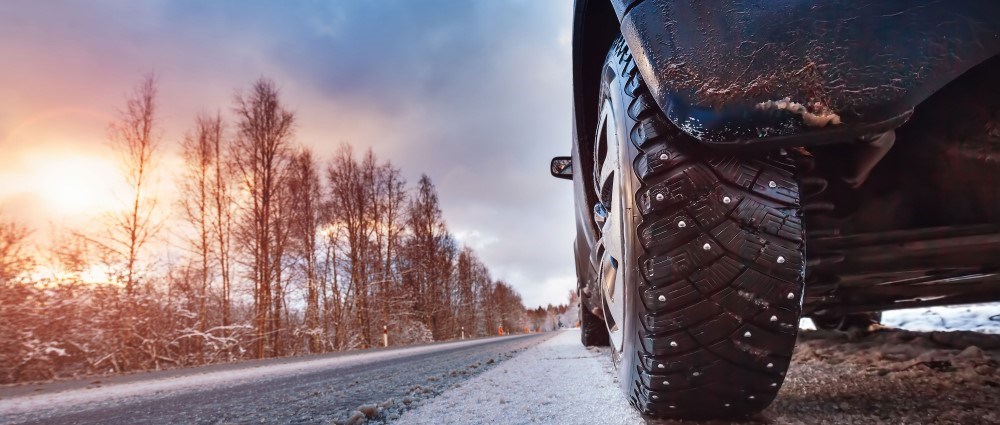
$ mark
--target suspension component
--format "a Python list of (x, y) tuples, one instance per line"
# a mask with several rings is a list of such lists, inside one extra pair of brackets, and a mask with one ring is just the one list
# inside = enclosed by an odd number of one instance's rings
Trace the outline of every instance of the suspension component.
[(884, 133), (867, 137), (861, 139), (861, 143), (852, 146), (853, 152), (853, 163), (842, 178), (845, 183), (853, 189), (859, 188), (868, 178), (871, 172), (874, 168), (885, 156), (894, 144), (895, 138), (895, 130), (891, 130)]

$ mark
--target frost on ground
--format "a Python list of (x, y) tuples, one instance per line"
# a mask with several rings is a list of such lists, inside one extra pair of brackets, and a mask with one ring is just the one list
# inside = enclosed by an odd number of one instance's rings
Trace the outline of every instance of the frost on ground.
[(422, 406), (403, 415), (398, 423), (408, 424), (477, 423), (506, 424), (578, 424), (589, 423), (612, 424), (642, 424), (642, 418), (631, 408), (618, 387), (607, 350), (587, 349), (581, 346), (579, 328), (562, 332), (557, 336), (444, 393)]
[(337, 414), (330, 423), (334, 425), (351, 425), (391, 423), (399, 419), (403, 413), (410, 409), (416, 408), (433, 399), (447, 389), (455, 388), (460, 384), (456, 383), (489, 369), (513, 357), (525, 348), (520, 348), (507, 352), (498, 352), (492, 355), (488, 359), (468, 364), (454, 365), (458, 367), (438, 375), (426, 375), (424, 384), (412, 385), (405, 389), (404, 395), (400, 398), (393, 397), (381, 402), (362, 405), (356, 409)]

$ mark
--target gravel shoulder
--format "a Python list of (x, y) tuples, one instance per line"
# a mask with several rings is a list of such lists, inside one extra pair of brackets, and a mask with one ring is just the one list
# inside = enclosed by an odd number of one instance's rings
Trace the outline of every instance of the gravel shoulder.
[(816, 331), (805, 331), (801, 334), (785, 384), (775, 403), (763, 415), (763, 421), (786, 424), (1000, 424), (1000, 373), (997, 368), (1000, 357), (1000, 336), (964, 331), (942, 332), (917, 332), (893, 329), (883, 329), (873, 335), (853, 339), (844, 334)]

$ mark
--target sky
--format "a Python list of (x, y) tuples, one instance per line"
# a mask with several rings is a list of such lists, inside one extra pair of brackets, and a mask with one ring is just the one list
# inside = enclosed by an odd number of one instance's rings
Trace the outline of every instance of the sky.
[(571, 183), (548, 176), (549, 158), (569, 153), (571, 142), (571, 0), (364, 0), (272, 2), (252, 1), (111, 1), (9, 0), (0, 2), (0, 213), (22, 220), (38, 232), (83, 225), (113, 207), (121, 188), (118, 167), (107, 143), (107, 127), (129, 91), (149, 71), (157, 76), (162, 139), (167, 151), (159, 166), (158, 188), (168, 198), (175, 191), (168, 174), (179, 165), (177, 145), (200, 111), (230, 116), (233, 95), (262, 76), (274, 79), (287, 106), (297, 114), (296, 142), (311, 147), (320, 158), (329, 158), (341, 143), (351, 143), (357, 152), (371, 147), (378, 156), (397, 165), (412, 184), (425, 172), (437, 186), (447, 227), (463, 242), (476, 249), (495, 277), (506, 280), (521, 293), (527, 306), (564, 303), (575, 282), (571, 245), (574, 235)]

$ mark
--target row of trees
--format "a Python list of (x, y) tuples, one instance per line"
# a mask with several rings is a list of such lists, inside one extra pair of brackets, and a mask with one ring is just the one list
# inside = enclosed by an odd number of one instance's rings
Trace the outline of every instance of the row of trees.
[(579, 326), (579, 297), (575, 290), (568, 293), (569, 304), (554, 305), (550, 304), (545, 307), (540, 306), (535, 309), (528, 309), (526, 312), (529, 329), (544, 331), (550, 331), (565, 328)]
[[(532, 328), (519, 295), (509, 285), (494, 279), (472, 249), (460, 246), (445, 225), (434, 185), (426, 174), (410, 189), (396, 166), (377, 158), (370, 149), (359, 156), (346, 144), (326, 163), (295, 142), (295, 114), (284, 105), (272, 80), (261, 79), (235, 97), (228, 121), (221, 113), (200, 115), (180, 142), (184, 171), (174, 174), (180, 197), (176, 205), (160, 205), (152, 183), (153, 171), (164, 149), (157, 125), (156, 81), (150, 75), (139, 84), (110, 128), (111, 147), (120, 157), (129, 191), (127, 205), (102, 223), (99, 231), (90, 229), (56, 237), (51, 247), (32, 249), (31, 231), (7, 219), (0, 223), (0, 383), (50, 378), (56, 376), (138, 370), (379, 346), (384, 328), (392, 345), (495, 334)], [(180, 248), (184, 255), (164, 258), (165, 240)], [(107, 278), (104, 284), (83, 283), (99, 268)]]

